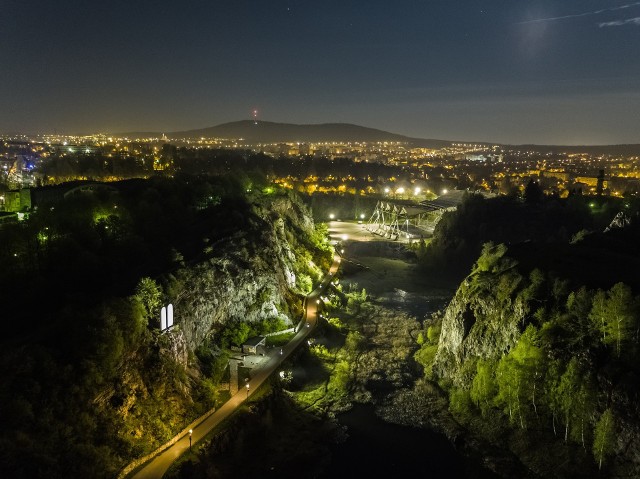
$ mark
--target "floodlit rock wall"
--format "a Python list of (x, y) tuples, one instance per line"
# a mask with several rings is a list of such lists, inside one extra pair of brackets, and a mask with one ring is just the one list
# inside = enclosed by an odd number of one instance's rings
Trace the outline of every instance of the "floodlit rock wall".
[(297, 234), (311, 234), (314, 225), (307, 211), (287, 198), (278, 198), (267, 205), (253, 205), (252, 231), (242, 231), (211, 246), (211, 255), (206, 261), (180, 269), (173, 275), (178, 286), (174, 300), (176, 321), (191, 351), (226, 323), (236, 321), (254, 322), (277, 317), (290, 324), (301, 311), (300, 297), (303, 292), (298, 290), (296, 284), (297, 277), (295, 247), (289, 240), (296, 235), (287, 230), (287, 225), (295, 224), (299, 230)]
[[(581, 386), (592, 378), (593, 390), (591, 408), (583, 423), (586, 439), (584, 451), (590, 452), (596, 422), (606, 408), (614, 412), (613, 438), (608, 444), (611, 448), (611, 459), (607, 461), (603, 477), (640, 477), (640, 407), (637, 399), (639, 394), (636, 366), (616, 357), (614, 349), (594, 342), (568, 355), (559, 340), (579, 330), (576, 318), (572, 319), (564, 333), (549, 328), (551, 322), (569, 314), (564, 309), (569, 291), (553, 293), (553, 287), (543, 293), (532, 296), (532, 282), (507, 263), (506, 267), (498, 271), (482, 271), (477, 267), (461, 284), (444, 312), (438, 347), (432, 367), (433, 378), (452, 391), (470, 391), (477, 372), (476, 366), (480, 360), (492, 360), (495, 368), (493, 374), (495, 382), (504, 359), (517, 346), (527, 325), (533, 324), (540, 330), (544, 329), (546, 336), (535, 344), (542, 350), (541, 368), (528, 381), (538, 381), (538, 393), (535, 397), (538, 408), (534, 414), (530, 396), (517, 392), (532, 420), (526, 428), (546, 431), (547, 437), (541, 435), (531, 442), (528, 447), (548, 448), (563, 436), (565, 423), (560, 420), (556, 424), (561, 432), (553, 436), (550, 407), (554, 397), (573, 402), (572, 412), (581, 405), (574, 399)], [(563, 393), (544, 387), (567, 371), (572, 358), (579, 358), (581, 379), (576, 383), (571, 393)], [(569, 416), (574, 439), (560, 445), (569, 458), (577, 450), (582, 454), (580, 435), (580, 417)], [(560, 357), (560, 370), (553, 377), (548, 368), (555, 359)], [(548, 466), (556, 459), (549, 459), (549, 465), (539, 459), (528, 464), (534, 469)], [(592, 454), (586, 460), (593, 470), (597, 470), (597, 461)], [(535, 308), (546, 303), (547, 317)], [(514, 422), (511, 429), (525, 429), (522, 423)], [(549, 382), (544, 383), (541, 379), (546, 373)], [(496, 411), (505, 405), (495, 403)], [(496, 401), (495, 392), (490, 401)]]
[[(467, 360), (474, 358), (499, 358), (515, 345), (521, 333), (523, 321), (529, 309), (517, 298), (513, 302), (510, 297), (499, 299), (495, 293), (499, 286), (500, 278), (490, 274), (474, 273), (477, 278), (468, 277), (463, 281), (446, 309), (442, 324), (442, 330), (434, 363), (433, 370), (437, 377), (449, 379), (457, 386), (467, 383), (469, 379), (464, 374), (464, 366)], [(516, 287), (520, 279), (519, 275), (513, 278), (514, 284), (510, 287)]]

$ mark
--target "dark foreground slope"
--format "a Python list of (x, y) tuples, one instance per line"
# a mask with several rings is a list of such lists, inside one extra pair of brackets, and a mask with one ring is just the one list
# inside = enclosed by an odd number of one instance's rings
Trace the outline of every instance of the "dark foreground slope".
[[(4, 331), (0, 356), (0, 424), (0, 476), (8, 478), (59, 478), (114, 477), (130, 460), (145, 455), (173, 436), (198, 415), (221, 402), (227, 393), (221, 385), (229, 347), (241, 344), (249, 336), (287, 327), (301, 312), (301, 298), (330, 257), (328, 245), (322, 243), (306, 208), (288, 192), (246, 195), (243, 188), (223, 178), (185, 177), (121, 183), (93, 194), (79, 193), (33, 213), (27, 223), (0, 228), (0, 264), (1, 298), (16, 321)], [(160, 306), (174, 304), (176, 325), (169, 332), (159, 333)]]

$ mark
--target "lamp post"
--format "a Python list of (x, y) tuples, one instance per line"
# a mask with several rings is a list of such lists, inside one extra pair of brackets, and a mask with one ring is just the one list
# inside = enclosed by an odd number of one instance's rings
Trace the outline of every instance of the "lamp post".
[(246, 385), (247, 395), (247, 400), (249, 396), (250, 385), (248, 382)]
[(192, 451), (192, 435), (193, 431), (191, 428), (189, 431), (189, 438), (190, 450), (190, 454)]

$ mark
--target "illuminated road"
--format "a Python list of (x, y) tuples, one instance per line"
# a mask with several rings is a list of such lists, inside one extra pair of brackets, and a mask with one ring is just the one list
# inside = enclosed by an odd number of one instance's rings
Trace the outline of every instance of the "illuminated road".
[[(341, 261), (340, 256), (335, 253), (333, 263), (323, 281), (306, 297), (304, 302), (305, 314), (297, 328), (297, 332), (291, 341), (282, 348), (284, 354), (279, 354), (278, 348), (272, 348), (267, 355), (269, 359), (259, 367), (253, 370), (256, 374), (248, 380), (249, 389), (244, 388), (240, 390), (211, 415), (193, 427), (191, 440), (194, 445), (208, 434), (242, 404), (278, 367), (304, 340), (317, 325), (319, 296), (324, 292), (338, 269)], [(175, 460), (190, 448), (189, 434), (187, 432), (174, 444), (159, 454), (139, 470), (133, 477), (134, 479), (151, 478), (160, 479)]]

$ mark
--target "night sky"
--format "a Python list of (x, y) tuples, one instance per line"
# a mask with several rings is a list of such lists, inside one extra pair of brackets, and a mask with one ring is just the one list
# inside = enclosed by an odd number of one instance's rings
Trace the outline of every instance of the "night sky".
[(262, 120), (298, 123), (348, 122), (423, 138), (521, 143), (588, 144), (640, 143), (640, 1), (578, 0), (480, 0), (310, 1), (281, 0), (175, 1), (6, 0), (1, 3), (0, 80), (0, 132), (75, 133), (138, 131), (175, 131), (249, 118), (255, 108)]

